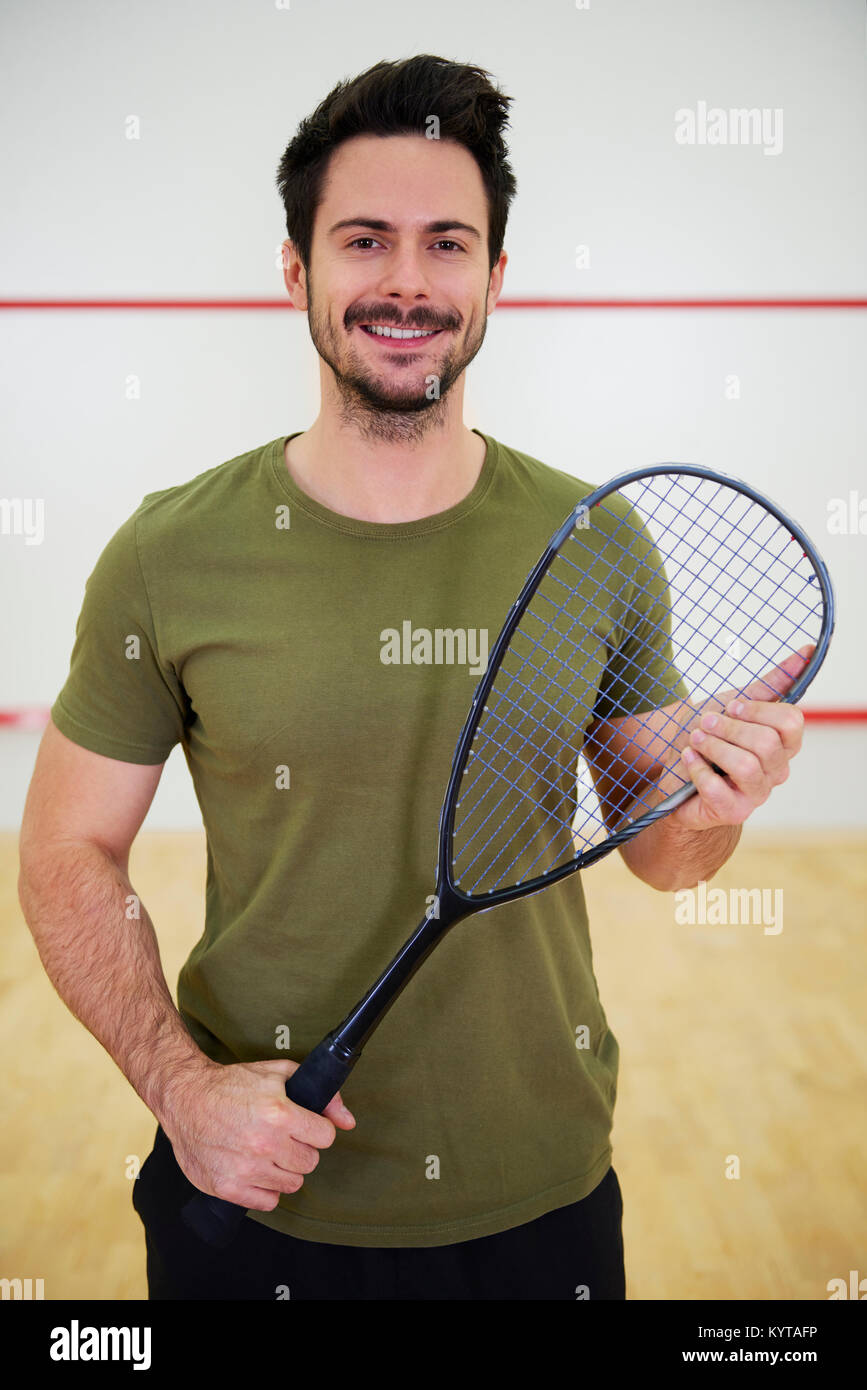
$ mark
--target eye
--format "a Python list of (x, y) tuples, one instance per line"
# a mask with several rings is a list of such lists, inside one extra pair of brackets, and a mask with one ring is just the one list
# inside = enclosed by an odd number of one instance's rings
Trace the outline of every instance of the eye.
[[(449, 247), (456, 251), (462, 252), (464, 249), (460, 244), (450, 239), (439, 239), (434, 245), (440, 247)], [(374, 245), (379, 244), (376, 239), (369, 236), (363, 236), (353, 239), (349, 244), (350, 247), (358, 247), (362, 242)]]

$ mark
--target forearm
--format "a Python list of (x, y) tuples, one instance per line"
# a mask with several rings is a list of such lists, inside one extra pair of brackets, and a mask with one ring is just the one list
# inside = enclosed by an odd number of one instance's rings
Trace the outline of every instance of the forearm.
[(671, 892), (695, 886), (699, 881), (708, 881), (731, 856), (740, 838), (741, 825), (715, 827), (702, 830), (685, 829), (669, 816), (653, 824), (621, 848), (620, 853), (630, 869), (637, 877), (658, 890)]
[(19, 898), (46, 972), (66, 1005), (108, 1052), (156, 1118), (162, 1121), (175, 1084), (210, 1062), (194, 1042), (173, 1003), (162, 968), (157, 940), (150, 918), (134, 892), (126, 872), (103, 850), (88, 842), (31, 852), (27, 861), (22, 857)]

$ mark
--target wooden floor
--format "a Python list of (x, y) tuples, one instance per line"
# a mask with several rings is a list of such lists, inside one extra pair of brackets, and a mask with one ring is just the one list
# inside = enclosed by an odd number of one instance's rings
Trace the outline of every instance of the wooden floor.
[[(615, 855), (584, 874), (601, 997), (622, 1052), (614, 1137), (615, 1165), (623, 1192), (628, 1297), (635, 1299), (826, 1299), (829, 1279), (867, 1276), (867, 851), (867, 837), (760, 839), (748, 835), (713, 887), (784, 889), (783, 931), (767, 934), (761, 925), (679, 925), (673, 899), (639, 885)], [(145, 1159), (156, 1123), (109, 1058), (60, 1003), (45, 975), (17, 904), (17, 837), (0, 836), (2, 1110), (5, 1118), (0, 1148), (0, 1277), (43, 1278), (46, 1299), (146, 1298), (143, 1229), (130, 1203), (129, 1156)], [(157, 927), (167, 976), (173, 988), (181, 963), (201, 931), (205, 846), (201, 833), (141, 834), (132, 852), (131, 876)], [(725, 1176), (734, 1156), (741, 1176)]]

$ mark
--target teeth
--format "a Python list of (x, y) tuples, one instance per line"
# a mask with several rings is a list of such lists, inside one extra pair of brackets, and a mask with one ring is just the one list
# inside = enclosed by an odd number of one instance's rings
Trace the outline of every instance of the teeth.
[(381, 336), (400, 338), (414, 338), (427, 336), (431, 335), (438, 330), (404, 330), (397, 328), (363, 325), (364, 329), (368, 332)]

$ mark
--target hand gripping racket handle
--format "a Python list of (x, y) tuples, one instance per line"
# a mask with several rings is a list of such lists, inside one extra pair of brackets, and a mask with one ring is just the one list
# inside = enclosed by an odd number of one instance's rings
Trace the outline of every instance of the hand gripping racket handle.
[[(328, 1034), (313, 1050), (286, 1083), (286, 1096), (298, 1105), (315, 1113), (322, 1113), (348, 1076), (361, 1052), (352, 1052), (335, 1040), (333, 1034)], [(202, 1240), (213, 1247), (223, 1249), (228, 1247), (236, 1237), (246, 1213), (246, 1207), (200, 1192), (183, 1207), (181, 1214), (183, 1221)]]
[[(301, 1064), (285, 1085), (288, 1099), (315, 1113), (321, 1113), (345, 1081), (358, 1059), (367, 1040), (425, 958), (448, 929), (467, 912), (451, 891), (437, 884), (436, 911), (429, 910), (411, 937), (403, 945), (377, 981), (337, 1028), (328, 1033)], [(199, 1191), (182, 1209), (182, 1219), (203, 1241), (217, 1248), (228, 1248), (239, 1230), (247, 1209)]]

